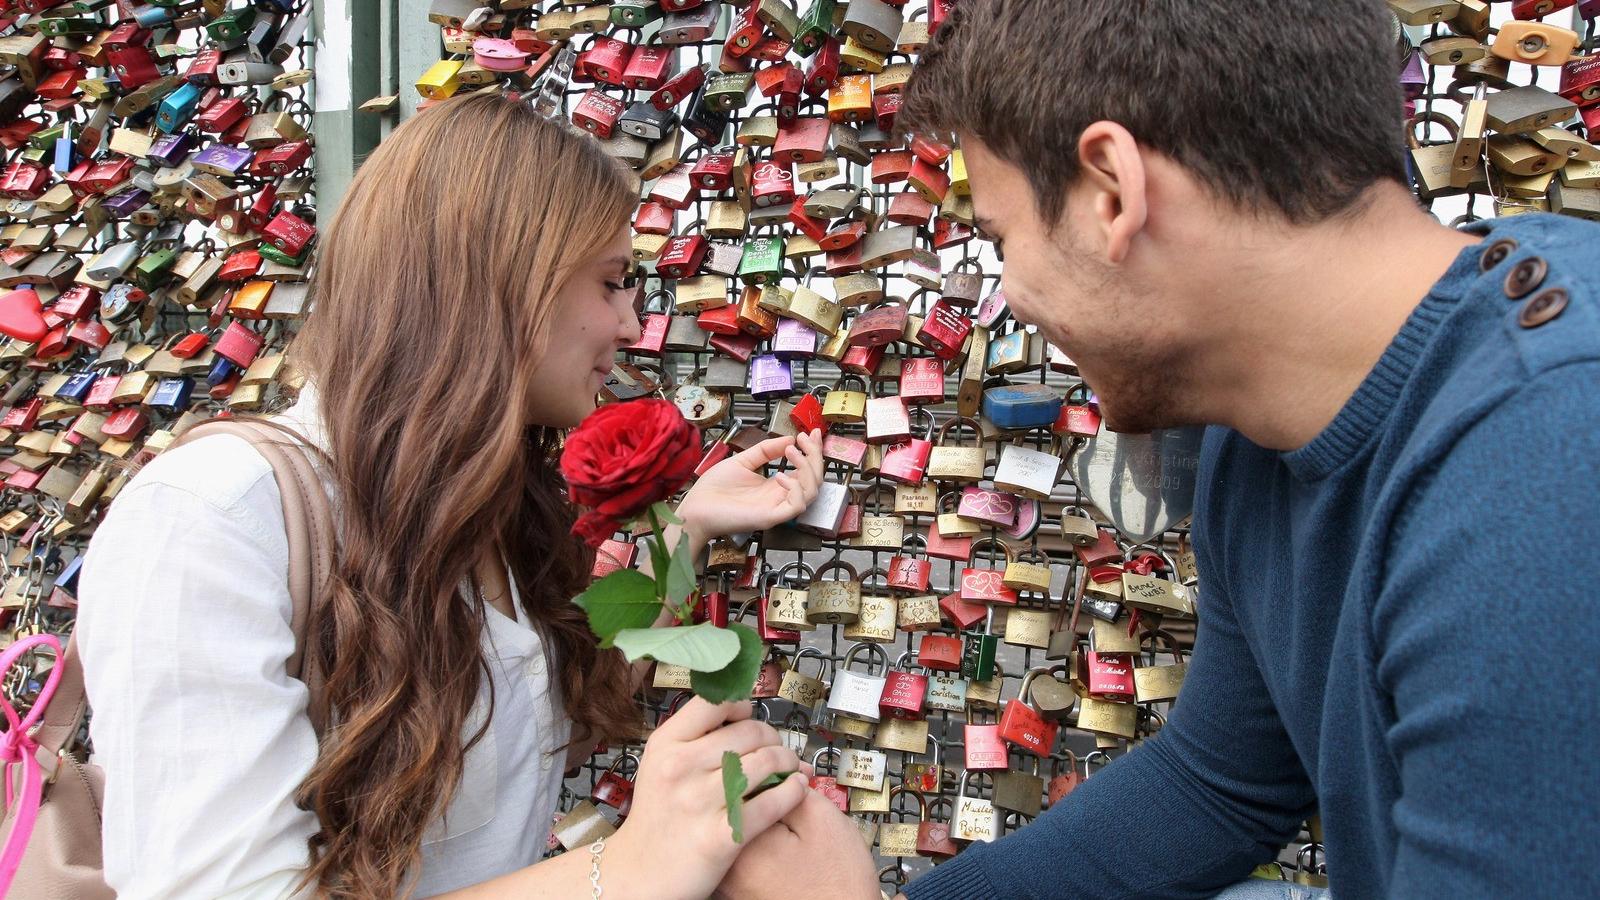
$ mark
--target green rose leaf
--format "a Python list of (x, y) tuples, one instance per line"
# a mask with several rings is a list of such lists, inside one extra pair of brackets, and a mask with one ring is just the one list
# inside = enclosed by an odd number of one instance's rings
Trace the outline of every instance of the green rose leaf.
[(613, 644), (623, 651), (630, 662), (647, 657), (663, 662), (684, 666), (695, 672), (715, 672), (728, 665), (741, 651), (741, 639), (733, 632), (708, 622), (696, 625), (655, 628), (631, 628), (616, 632)]
[(666, 503), (657, 501), (651, 508), (654, 511), (658, 521), (664, 526), (669, 525), (682, 525), (683, 521)]
[(653, 581), (647, 576), (632, 569), (622, 569), (609, 574), (594, 583), (573, 601), (587, 613), (591, 630), (600, 638), (600, 647), (611, 647), (615, 635), (622, 630), (648, 628), (660, 614), (662, 605), (656, 597)]
[(732, 832), (732, 837), (735, 843), (742, 843), (742, 810), (744, 794), (748, 786), (748, 780), (743, 771), (739, 754), (727, 750), (722, 757), (722, 779), (724, 788), (728, 822)]
[(691, 673), (691, 687), (694, 693), (712, 703), (720, 703), (749, 698), (765, 656), (765, 648), (757, 632), (753, 628), (732, 622), (726, 629), (738, 636), (740, 647), (738, 653), (727, 665), (715, 671), (695, 671)]
[(697, 586), (697, 581), (694, 564), (694, 554), (689, 545), (689, 538), (682, 534), (668, 564), (666, 580), (667, 602), (675, 606), (681, 603), (693, 594)]

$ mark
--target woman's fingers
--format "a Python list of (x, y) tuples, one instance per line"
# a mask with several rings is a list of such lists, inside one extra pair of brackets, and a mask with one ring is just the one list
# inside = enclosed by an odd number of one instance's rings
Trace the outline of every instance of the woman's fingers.
[(798, 771), (801, 764), (799, 759), (792, 749), (781, 745), (760, 747), (742, 755), (741, 763), (750, 785), (755, 786), (771, 775)]
[(795, 437), (782, 436), (765, 440), (731, 457), (751, 471), (757, 471), (764, 465), (784, 457), (786, 451), (794, 445)]
[(780, 821), (798, 807), (805, 800), (808, 789), (806, 776), (797, 772), (782, 783), (746, 801), (743, 812), (743, 837), (747, 843)]
[(724, 752), (732, 751), (742, 756), (765, 748), (774, 747), (782, 748), (781, 739), (775, 729), (766, 723), (751, 719), (747, 719), (709, 733), (697, 741), (696, 753), (704, 752), (714, 766), (720, 766)]
[(726, 723), (736, 723), (751, 719), (753, 708), (749, 702), (739, 701), (722, 704), (714, 704), (695, 696), (656, 729), (653, 737), (673, 742), (689, 742), (703, 737)]

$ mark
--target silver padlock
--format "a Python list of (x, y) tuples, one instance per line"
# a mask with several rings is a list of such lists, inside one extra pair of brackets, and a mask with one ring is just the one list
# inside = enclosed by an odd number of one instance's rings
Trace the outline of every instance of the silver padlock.
[(1063, 461), (1057, 454), (1038, 450), (1015, 443), (1003, 445), (993, 480), (997, 488), (1033, 499), (1043, 500), (1048, 499), (1061, 471)]
[[(887, 656), (879, 645), (863, 643), (855, 645), (846, 655), (841, 667), (836, 673), (827, 703), (828, 711), (875, 724), (879, 721), (881, 700), (886, 678), (881, 672), (887, 670)], [(849, 666), (863, 649), (876, 658), (867, 674), (852, 671)]]
[(842, 524), (849, 497), (848, 488), (844, 484), (825, 480), (820, 483), (816, 497), (794, 521), (796, 529), (831, 539), (836, 537)]

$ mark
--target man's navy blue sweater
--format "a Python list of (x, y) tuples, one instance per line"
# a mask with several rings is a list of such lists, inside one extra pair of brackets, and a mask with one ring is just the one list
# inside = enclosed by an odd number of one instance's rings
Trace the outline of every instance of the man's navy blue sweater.
[(1420, 304), (1335, 419), (1307, 445), (1289, 452), (1268, 451), (1227, 428), (1209, 430), (1202, 454), (1194, 531), (1200, 574), (1200, 625), (1186, 683), (1161, 734), (1103, 770), (1017, 835), (970, 849), (906, 888), (911, 900), (990, 897), (1199, 897), (1242, 879), (1292, 837), (1303, 819), (1320, 808), (1332, 891), (1341, 900), (1375, 897), (1600, 897), (1600, 570), (1600, 225), (1537, 213), (1474, 224), (1484, 242), (1463, 252)]

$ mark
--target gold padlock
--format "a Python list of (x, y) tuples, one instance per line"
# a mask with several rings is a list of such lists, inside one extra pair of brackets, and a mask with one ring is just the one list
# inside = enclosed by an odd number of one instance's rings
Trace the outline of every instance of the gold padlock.
[(1008, 644), (1044, 649), (1050, 642), (1053, 614), (1044, 610), (1019, 607), (1010, 607), (1006, 613), (1003, 641)]
[[(864, 380), (858, 376), (846, 374), (827, 391), (822, 408), (822, 416), (825, 421), (834, 424), (864, 424), (867, 395), (867, 386)], [(857, 385), (859, 389), (845, 387), (846, 384)]]
[[(885, 644), (893, 643), (896, 639), (897, 611), (897, 599), (887, 592), (887, 573), (881, 568), (872, 568), (862, 576), (858, 604), (858, 616), (855, 621), (844, 628), (843, 636), (846, 640)], [(885, 583), (882, 589), (867, 590), (866, 584), (875, 578)]]

